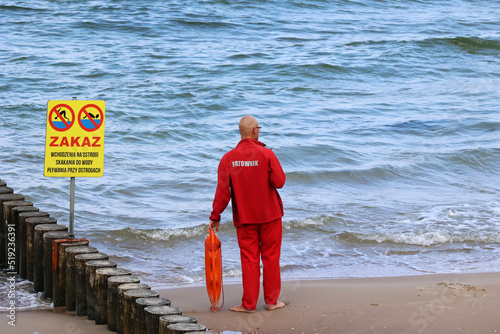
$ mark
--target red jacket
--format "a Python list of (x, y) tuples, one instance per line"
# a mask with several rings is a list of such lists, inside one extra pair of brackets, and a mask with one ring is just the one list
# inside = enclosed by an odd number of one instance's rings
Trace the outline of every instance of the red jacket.
[(218, 169), (218, 182), (210, 220), (220, 221), (220, 216), (227, 206), (231, 198), (232, 204), (234, 226), (238, 227), (244, 224), (266, 223), (283, 216), (283, 204), (276, 188), (283, 187), (286, 177), (278, 160), (274, 153), (258, 140), (250, 139), (243, 139), (238, 143), (237, 147), (225, 154), (221, 160)]

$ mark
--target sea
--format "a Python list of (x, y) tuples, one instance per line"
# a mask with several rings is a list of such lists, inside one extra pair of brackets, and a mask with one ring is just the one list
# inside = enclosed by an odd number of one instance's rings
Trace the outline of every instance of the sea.
[[(70, 177), (44, 177), (48, 102), (52, 100), (85, 100), (106, 102), (103, 177), (76, 177), (74, 236), (88, 239), (91, 245), (154, 287), (205, 285), (204, 248), (220, 157), (239, 143), (238, 123), (242, 116), (254, 115), (262, 127), (259, 139), (272, 149), (282, 164), (287, 180), (280, 192), (285, 207), (281, 269), (283, 280), (421, 275), (425, 274), (494, 272), (500, 269), (500, 2), (491, 0), (140, 0), (1, 0), (0, 11), (0, 179), (63, 224), (69, 225), (70, 199)], [(222, 244), (224, 284), (241, 282), (239, 253), (230, 205), (223, 214), (219, 234)], [(51, 304), (32, 292), (32, 283), (17, 278), (18, 309), (48, 308)], [(1, 283), (0, 310), (6, 310), (9, 285)]]

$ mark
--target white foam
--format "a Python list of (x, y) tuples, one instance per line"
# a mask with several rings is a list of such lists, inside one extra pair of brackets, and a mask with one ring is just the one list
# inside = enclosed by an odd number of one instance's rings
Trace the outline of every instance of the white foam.
[(201, 225), (193, 227), (186, 228), (166, 229), (156, 229), (146, 230), (142, 229), (126, 228), (127, 231), (140, 237), (145, 238), (150, 240), (163, 241), (168, 241), (172, 239), (181, 237), (186, 238), (193, 238), (202, 235), (206, 232), (206, 226)]
[(330, 218), (323, 216), (319, 216), (321, 217), (310, 218), (306, 218), (297, 220), (293, 220), (286, 222), (283, 223), (283, 228), (288, 230), (292, 228), (297, 228), (311, 226), (321, 226), (325, 225), (325, 220), (329, 219)]
[(0, 280), (3, 282), (0, 286), (0, 312), (7, 312), (10, 310), (7, 306), (13, 303), (16, 311), (23, 310), (23, 311), (37, 309), (51, 309), (52, 307), (51, 303), (41, 299), (41, 293), (33, 293), (33, 283), (19, 278), (15, 278), (15, 283), (13, 288), (7, 281), (10, 277), (5, 276), (4, 274), (0, 274)]

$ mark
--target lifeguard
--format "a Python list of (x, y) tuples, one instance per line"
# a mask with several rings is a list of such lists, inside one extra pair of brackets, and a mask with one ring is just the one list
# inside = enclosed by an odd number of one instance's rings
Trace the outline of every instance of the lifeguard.
[(241, 140), (235, 148), (224, 155), (219, 164), (218, 171), (218, 181), (208, 230), (215, 228), (218, 232), (222, 212), (223, 212), (231, 199), (233, 214), (233, 222), (236, 229), (241, 258), (243, 285), (242, 305), (232, 306), (230, 310), (238, 312), (254, 312), (256, 308), (259, 294), (260, 282), (260, 260), (263, 265), (263, 286), (266, 310), (272, 310), (286, 306), (283, 302), (279, 302), (278, 298), (281, 290), (281, 281), (279, 260), (281, 251), (283, 204), (277, 189), (283, 187), (286, 177), (278, 160), (274, 153), (258, 140), (261, 127), (253, 116), (246, 116), (241, 119), (239, 126)]

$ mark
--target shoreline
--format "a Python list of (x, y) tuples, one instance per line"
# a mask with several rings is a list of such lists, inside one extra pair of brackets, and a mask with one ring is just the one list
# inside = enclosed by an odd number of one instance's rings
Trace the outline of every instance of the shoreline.
[[(500, 307), (500, 273), (434, 274), (411, 276), (330, 279), (283, 281), (281, 300), (289, 303), (285, 308), (273, 311), (265, 311), (262, 293), (256, 312), (252, 314), (231, 312), (228, 307), (240, 304), (242, 284), (234, 283), (224, 285), (224, 306), (216, 313), (211, 312), (205, 286), (201, 285), (178, 287), (151, 287), (163, 297), (170, 299), (173, 305), (181, 308), (184, 315), (193, 316), (210, 330), (217, 332), (236, 333), (371, 333), (448, 333), (452, 332), (475, 333), (489, 333), (500, 332), (500, 319), (497, 314)], [(105, 325), (98, 325), (84, 317), (75, 317), (73, 312), (67, 312), (64, 307), (46, 310), (22, 311), (16, 312), (16, 327), (9, 326), (6, 312), (0, 313), (2, 321), (2, 333), (86, 333), (91, 331), (95, 334), (110, 333)]]

